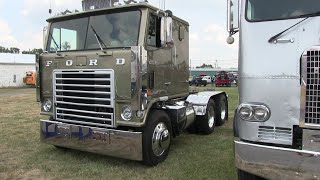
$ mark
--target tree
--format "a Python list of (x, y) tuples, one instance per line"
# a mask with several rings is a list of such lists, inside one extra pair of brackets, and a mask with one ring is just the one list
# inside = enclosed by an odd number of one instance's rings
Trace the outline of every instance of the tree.
[(22, 54), (39, 54), (43, 53), (43, 49), (39, 48), (41, 49), (34, 48), (33, 50), (26, 51), (22, 51)]
[(20, 53), (20, 49), (15, 47), (11, 47), (10, 49), (10, 53), (19, 54)]
[(198, 68), (212, 68), (214, 67), (210, 64), (206, 64), (204, 63), (203, 65), (195, 67)]

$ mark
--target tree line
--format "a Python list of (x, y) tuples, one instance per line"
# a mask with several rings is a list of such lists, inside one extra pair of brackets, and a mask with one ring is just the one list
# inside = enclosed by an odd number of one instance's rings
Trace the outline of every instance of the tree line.
[[(15, 47), (9, 47), (11, 48), (0, 46), (0, 53), (5, 53), (20, 54), (20, 52), (21, 50), (19, 48)], [(43, 49), (40, 48), (40, 49), (35, 48), (31, 50), (29, 49), (30, 50), (25, 50), (21, 52), (23, 54), (39, 54), (43, 53)]]

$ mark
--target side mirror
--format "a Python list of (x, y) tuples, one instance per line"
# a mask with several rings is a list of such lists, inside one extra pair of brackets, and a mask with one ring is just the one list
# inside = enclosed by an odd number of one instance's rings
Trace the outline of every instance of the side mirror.
[(227, 41), (230, 44), (232, 44), (234, 40), (230, 37), (239, 31), (239, 0), (228, 0), (227, 3), (227, 29), (230, 35), (230, 36)]
[(164, 47), (172, 47), (174, 46), (173, 33), (173, 22), (172, 17), (162, 17), (161, 20), (161, 36), (160, 34), (161, 40), (161, 46)]
[(48, 31), (48, 27), (47, 26), (43, 28), (43, 50), (46, 51), (46, 43)]

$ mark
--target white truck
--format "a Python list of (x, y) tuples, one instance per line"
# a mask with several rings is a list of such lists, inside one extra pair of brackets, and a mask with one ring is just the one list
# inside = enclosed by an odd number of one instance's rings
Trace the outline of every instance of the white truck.
[(320, 45), (320, 0), (228, 0), (228, 29), (230, 36), (226, 42), (234, 43), (233, 35), (239, 31), (239, 70), (238, 74), (239, 88), (239, 105), (235, 113), (234, 123), (235, 145), (235, 159), (238, 170), (239, 179), (258, 179), (262, 178), (275, 179), (320, 179)]

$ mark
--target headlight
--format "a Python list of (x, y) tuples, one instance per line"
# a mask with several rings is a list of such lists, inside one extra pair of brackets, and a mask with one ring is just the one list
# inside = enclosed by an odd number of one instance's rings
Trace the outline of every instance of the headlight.
[(124, 106), (122, 109), (122, 111), (121, 116), (123, 120), (127, 121), (131, 120), (132, 116), (133, 115), (132, 110), (130, 106)]
[(239, 114), (241, 118), (242, 119), (246, 120), (250, 120), (251, 119), (253, 114), (253, 110), (251, 106), (247, 104), (242, 104), (244, 105), (240, 105), (239, 110)]
[(248, 121), (257, 121), (262, 122), (267, 121), (270, 117), (271, 113), (269, 108), (266, 105), (257, 103), (244, 103), (240, 105), (238, 109), (238, 113), (241, 119)]
[(260, 105), (262, 106), (259, 106), (255, 107), (254, 112), (254, 118), (259, 121), (265, 121), (269, 118), (270, 114), (270, 112), (268, 108), (264, 106)]
[(50, 111), (52, 107), (52, 102), (48, 99), (47, 99), (43, 102), (42, 106), (44, 111), (49, 112), (50, 112)]

